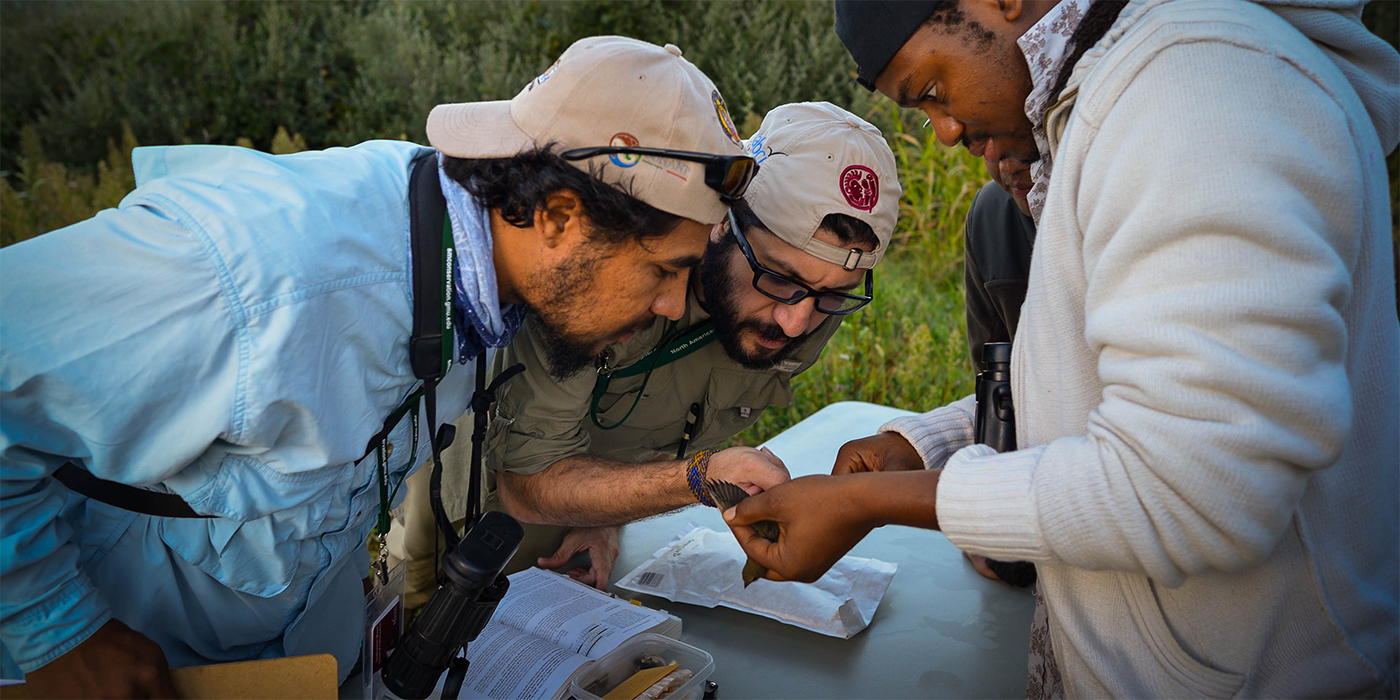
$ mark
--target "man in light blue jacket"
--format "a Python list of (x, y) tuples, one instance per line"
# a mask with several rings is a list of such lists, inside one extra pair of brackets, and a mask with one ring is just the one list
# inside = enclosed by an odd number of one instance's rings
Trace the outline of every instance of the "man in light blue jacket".
[[(0, 635), (7, 678), (23, 671), (34, 695), (143, 697), (171, 693), (165, 664), (175, 666), (314, 653), (334, 653), (343, 681), (361, 648), (368, 537), (383, 507), (378, 459), (361, 459), (391, 412), (419, 387), (407, 353), (413, 314), (409, 179), (420, 158), (435, 158), (454, 252), (451, 368), (510, 341), (528, 310), (550, 331), (550, 367), (564, 372), (660, 316), (681, 317), (687, 276), (730, 199), (741, 194), (753, 172), (714, 85), (673, 47), (602, 36), (580, 41), (510, 101), (438, 106), (427, 120), (432, 149), (388, 140), (283, 157), (212, 145), (140, 149), (133, 155), (139, 186), (118, 208), (0, 252), (0, 576)], [(50, 476), (65, 462), (94, 477), (180, 498), (199, 517), (160, 517), (80, 496)], [(400, 421), (381, 443), (391, 489), (432, 455), (416, 419)], [(449, 422), (467, 410), (472, 371), (451, 370), (437, 387), (437, 415)], [(628, 94), (634, 75), (644, 77), (648, 94)]]

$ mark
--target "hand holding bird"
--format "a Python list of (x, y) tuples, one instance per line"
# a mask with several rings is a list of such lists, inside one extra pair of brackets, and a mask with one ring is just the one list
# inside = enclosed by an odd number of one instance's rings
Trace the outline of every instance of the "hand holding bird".
[[(705, 484), (707, 495), (723, 513), (750, 496), (745, 490), (733, 484), (723, 481), (709, 480)], [(767, 569), (749, 557), (742, 570), (743, 583), (745, 588), (767, 573)], [(753, 529), (756, 534), (771, 542), (777, 542), (779, 537), (779, 528), (774, 521), (761, 521), (753, 524)]]

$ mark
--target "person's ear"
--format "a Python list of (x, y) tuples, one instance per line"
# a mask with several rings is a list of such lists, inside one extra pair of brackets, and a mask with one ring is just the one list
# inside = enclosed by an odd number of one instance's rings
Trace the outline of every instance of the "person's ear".
[(1007, 22), (1014, 22), (1020, 18), (1024, 9), (1024, 4), (1023, 0), (998, 0), (1000, 13)]
[(709, 240), (714, 243), (718, 243), (722, 241), (724, 236), (727, 231), (727, 223), (722, 222), (713, 226), (709, 236)]
[(566, 244), (583, 235), (585, 231), (583, 225), (584, 207), (580, 196), (571, 189), (559, 189), (546, 196), (544, 206), (535, 211), (534, 226), (539, 235), (542, 245), (551, 248)]

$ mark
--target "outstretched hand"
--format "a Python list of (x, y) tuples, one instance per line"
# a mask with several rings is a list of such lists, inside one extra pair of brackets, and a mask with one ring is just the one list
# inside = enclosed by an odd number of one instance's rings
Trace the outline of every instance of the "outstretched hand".
[[(807, 476), (779, 485), (746, 499), (724, 513), (725, 519), (747, 555), (767, 568), (769, 580), (816, 581), (879, 523), (860, 497), (865, 475)], [(757, 534), (750, 525), (763, 520), (775, 521), (779, 526), (780, 536), (777, 542), (770, 542)]]
[(840, 448), (832, 471), (833, 476), (863, 472), (885, 472), (921, 470), (925, 468), (923, 461), (913, 446), (901, 434), (894, 432), (886, 432), (850, 441), (846, 443)]
[(564, 565), (577, 554), (584, 551), (589, 552), (590, 568), (574, 567), (565, 572), (572, 578), (601, 590), (606, 590), (611, 572), (619, 555), (619, 525), (595, 527), (574, 527), (566, 535), (558, 550), (549, 557), (537, 559), (537, 563), (541, 568), (554, 569)]
[(35, 698), (176, 698), (176, 692), (170, 678), (167, 660), (159, 645), (116, 619), (111, 619), (84, 641), (39, 669), (25, 675), (28, 693)]

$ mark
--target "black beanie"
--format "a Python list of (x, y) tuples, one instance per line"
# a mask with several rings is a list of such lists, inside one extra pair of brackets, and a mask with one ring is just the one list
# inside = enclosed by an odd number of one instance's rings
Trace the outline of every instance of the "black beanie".
[(868, 90), (875, 91), (875, 81), (893, 57), (944, 0), (835, 0), (835, 31), (857, 64), (858, 70), (857, 81)]

